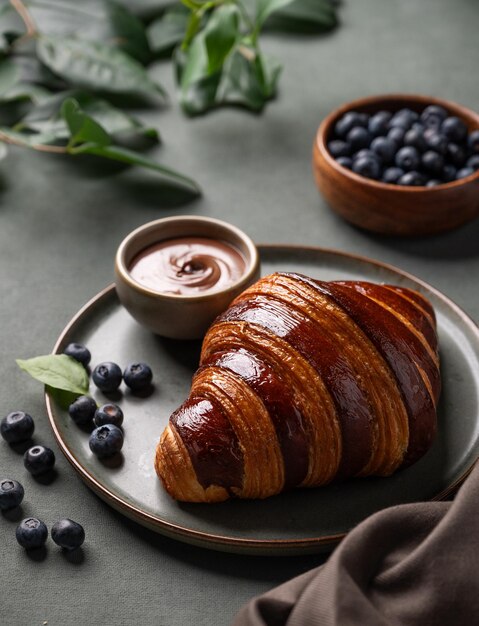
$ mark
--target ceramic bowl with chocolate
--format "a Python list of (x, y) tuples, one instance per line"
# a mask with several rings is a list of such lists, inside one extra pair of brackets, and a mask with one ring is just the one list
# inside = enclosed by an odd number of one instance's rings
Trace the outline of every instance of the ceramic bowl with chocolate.
[(400, 235), (429, 235), (450, 230), (470, 221), (479, 214), (479, 115), (470, 109), (448, 100), (419, 95), (390, 94), (370, 97), (347, 103), (331, 112), (322, 122), (317, 131), (313, 148), (313, 172), (317, 186), (331, 208), (342, 217), (355, 225), (377, 233)]

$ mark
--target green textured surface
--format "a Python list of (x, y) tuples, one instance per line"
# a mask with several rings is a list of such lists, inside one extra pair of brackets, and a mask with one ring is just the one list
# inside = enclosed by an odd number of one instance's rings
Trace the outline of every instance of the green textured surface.
[[(65, 324), (84, 303), (113, 279), (113, 255), (121, 239), (133, 228), (151, 219), (182, 213), (201, 214), (228, 220), (247, 231), (255, 241), (325, 246), (366, 255), (393, 264), (418, 276), (446, 294), (474, 318), (479, 321), (479, 220), (451, 233), (432, 238), (399, 240), (362, 233), (332, 214), (318, 195), (311, 178), (310, 149), (317, 124), (335, 106), (361, 96), (390, 91), (411, 91), (450, 98), (479, 110), (479, 85), (477, 81), (479, 12), (476, 0), (405, 0), (387, 3), (382, 0), (345, 0), (342, 12), (342, 27), (323, 38), (267, 36), (264, 47), (284, 62), (280, 97), (259, 117), (233, 109), (216, 112), (201, 119), (185, 120), (175, 104), (162, 112), (138, 112), (149, 123), (157, 124), (165, 142), (157, 157), (195, 177), (206, 191), (202, 199), (181, 206), (161, 197), (148, 175), (87, 167), (79, 169), (59, 158), (13, 150), (0, 165), (0, 344), (2, 348), (0, 413), (24, 407), (37, 421), (35, 440), (56, 447), (46, 418), (41, 386), (17, 368), (13, 360), (49, 352)], [(43, 485), (25, 474), (20, 455), (0, 445), (0, 473), (22, 480), (26, 491), (23, 513), (39, 515), (49, 526), (60, 517), (70, 517), (84, 524), (87, 536), (82, 559), (68, 560), (50, 540), (44, 560), (33, 561), (14, 541), (15, 524), (8, 516), (0, 515), (2, 612), (13, 626), (94, 624), (183, 626), (189, 624), (218, 626), (228, 624), (239, 607), (251, 597), (321, 562), (322, 557), (266, 558), (223, 554), (185, 545), (149, 532), (110, 509), (86, 487), (58, 451), (58, 475), (52, 485)], [(171, 67), (158, 63), (153, 73), (172, 91)]]

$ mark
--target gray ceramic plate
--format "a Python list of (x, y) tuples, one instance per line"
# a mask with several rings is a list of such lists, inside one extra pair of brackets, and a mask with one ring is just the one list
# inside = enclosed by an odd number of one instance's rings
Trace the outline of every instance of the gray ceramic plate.
[[(88, 345), (92, 353), (92, 365), (110, 359), (123, 366), (131, 360), (147, 361), (155, 374), (155, 390), (148, 398), (136, 398), (126, 391), (118, 398), (125, 414), (125, 442), (121, 463), (102, 463), (91, 454), (88, 445), (88, 434), (79, 429), (62, 409), (47, 396), (47, 411), (60, 448), (87, 484), (110, 505), (141, 524), (174, 538), (213, 549), (260, 554), (294, 554), (331, 548), (350, 529), (371, 514), (390, 505), (443, 498), (452, 492), (471, 470), (479, 452), (479, 329), (455, 304), (430, 286), (399, 270), (368, 259), (328, 250), (279, 246), (261, 246), (262, 274), (277, 270), (301, 272), (324, 280), (357, 279), (392, 283), (417, 289), (428, 297), (436, 310), (441, 351), (443, 390), (439, 410), (439, 434), (431, 450), (417, 464), (390, 477), (360, 479), (316, 489), (297, 490), (261, 501), (233, 501), (210, 505), (176, 503), (165, 493), (153, 469), (155, 445), (171, 413), (188, 395), (190, 380), (198, 361), (200, 343), (186, 343), (161, 339), (142, 329), (120, 305), (113, 287), (108, 287), (89, 302), (73, 319), (61, 335), (53, 351), (60, 352), (67, 343), (74, 341)], [(105, 402), (105, 397), (91, 387), (98, 402)]]

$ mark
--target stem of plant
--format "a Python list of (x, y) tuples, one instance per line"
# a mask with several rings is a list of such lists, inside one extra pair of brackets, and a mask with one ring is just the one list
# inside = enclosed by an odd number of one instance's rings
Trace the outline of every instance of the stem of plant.
[(26, 32), (24, 37), (32, 37), (36, 36), (37, 32), (36, 25), (29, 11), (25, 5), (21, 0), (10, 0), (10, 3), (15, 10), (21, 18), (24, 23), (26, 28)]
[(53, 153), (60, 154), (66, 154), (67, 150), (64, 146), (57, 146), (42, 144), (31, 144), (24, 142), (19, 139), (17, 140), (12, 138), (0, 131), (0, 141), (10, 145), (15, 145), (24, 147), (28, 147), (37, 151)]

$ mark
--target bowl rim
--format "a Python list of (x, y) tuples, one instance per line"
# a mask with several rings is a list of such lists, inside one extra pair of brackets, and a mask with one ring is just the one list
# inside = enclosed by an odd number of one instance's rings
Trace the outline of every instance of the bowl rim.
[[(115, 257), (115, 269), (117, 274), (129, 287), (142, 294), (159, 300), (194, 303), (216, 298), (219, 294), (224, 295), (235, 292), (244, 284), (249, 281), (259, 268), (260, 263), (258, 250), (252, 239), (241, 229), (230, 223), (211, 217), (191, 215), (180, 215), (161, 218), (145, 223), (131, 231), (121, 242), (117, 249)], [(141, 284), (132, 277), (125, 263), (125, 254), (128, 247), (138, 236), (145, 232), (150, 232), (159, 227), (176, 222), (208, 224), (220, 227), (229, 232), (244, 243), (248, 255), (244, 255), (246, 266), (244, 271), (239, 278), (225, 287), (209, 290), (205, 293), (193, 294), (177, 294), (160, 292)], [(178, 236), (188, 237), (188, 232)]]
[(332, 110), (322, 121), (317, 129), (314, 146), (321, 154), (328, 164), (340, 174), (357, 182), (378, 190), (397, 191), (398, 193), (411, 194), (438, 193), (445, 189), (453, 189), (475, 180), (479, 180), (479, 169), (463, 178), (438, 185), (434, 187), (420, 186), (403, 186), (374, 180), (360, 175), (341, 165), (332, 157), (327, 148), (326, 138), (335, 121), (344, 114), (357, 108), (363, 108), (367, 106), (381, 105), (390, 101), (401, 101), (405, 104), (413, 102), (417, 104), (422, 104), (426, 106), (430, 104), (442, 106), (458, 117), (475, 119), (479, 131), (479, 113), (460, 104), (447, 99), (421, 94), (391, 92), (383, 94), (364, 97), (347, 102)]

